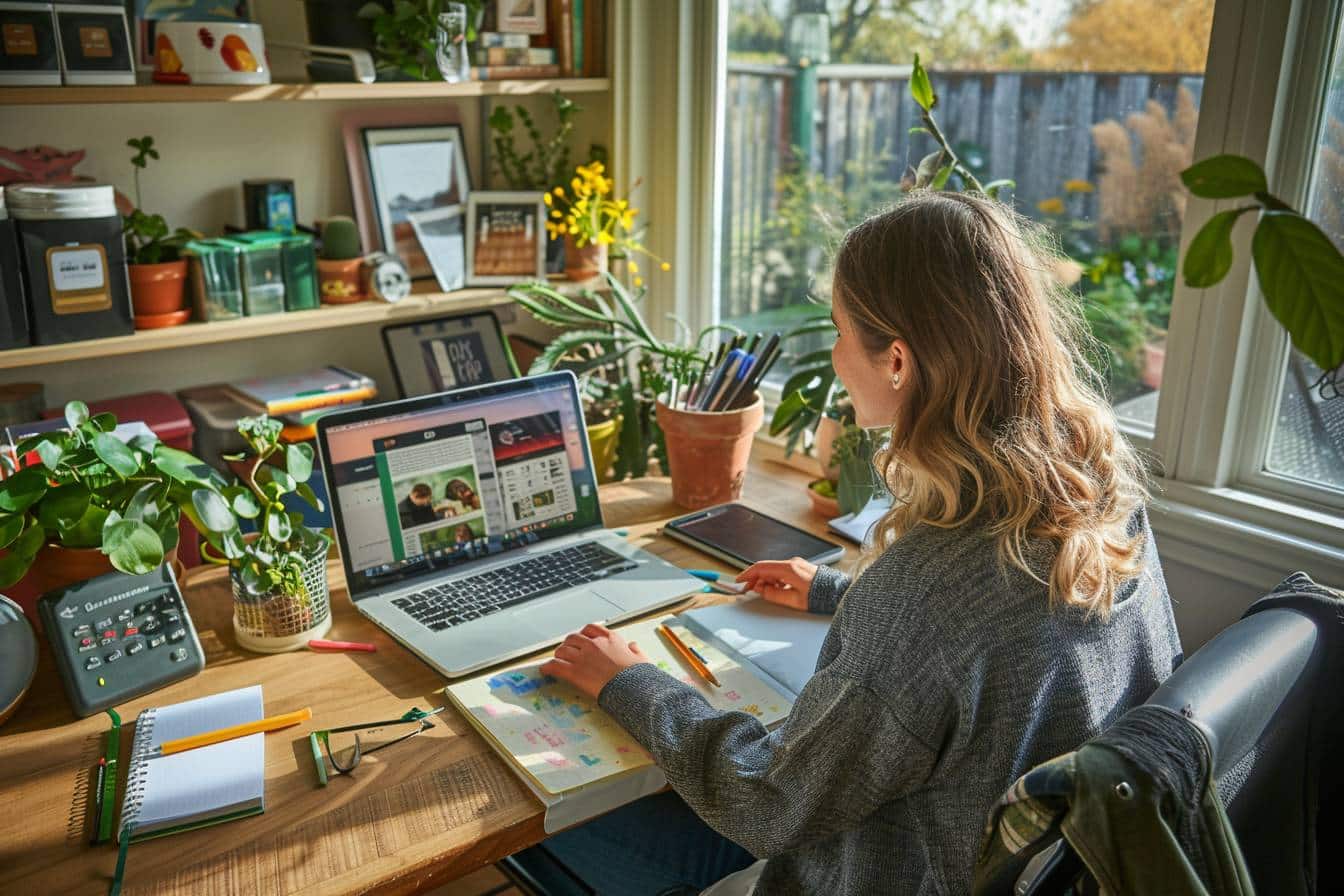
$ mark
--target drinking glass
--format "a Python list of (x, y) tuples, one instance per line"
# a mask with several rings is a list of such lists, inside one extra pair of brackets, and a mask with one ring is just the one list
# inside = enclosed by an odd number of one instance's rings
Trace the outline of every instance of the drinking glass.
[(467, 8), (464, 3), (448, 2), (444, 12), (439, 15), (436, 45), (436, 59), (439, 70), (445, 82), (454, 83), (468, 80), (470, 76), (469, 60), (467, 50)]

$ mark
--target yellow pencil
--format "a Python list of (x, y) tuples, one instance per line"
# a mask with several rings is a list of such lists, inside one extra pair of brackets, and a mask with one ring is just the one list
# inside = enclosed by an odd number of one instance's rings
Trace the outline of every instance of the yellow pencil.
[(657, 629), (698, 674), (716, 687), (721, 687), (720, 683), (707, 666), (697, 658), (689, 647), (665, 624), (660, 624)]
[(292, 712), (165, 742), (159, 747), (164, 755), (176, 753), (256, 733), (270, 731), (295, 725), (311, 718), (311, 708), (305, 708)]

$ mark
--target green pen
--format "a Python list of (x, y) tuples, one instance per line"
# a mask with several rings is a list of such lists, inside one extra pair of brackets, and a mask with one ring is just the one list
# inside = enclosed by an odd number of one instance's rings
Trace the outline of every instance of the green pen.
[(105, 749), (106, 772), (102, 782), (101, 807), (96, 842), (101, 843), (111, 838), (113, 818), (113, 807), (115, 799), (117, 768), (119, 751), (121, 719), (114, 709), (108, 708), (107, 712), (112, 720), (112, 725), (107, 734)]

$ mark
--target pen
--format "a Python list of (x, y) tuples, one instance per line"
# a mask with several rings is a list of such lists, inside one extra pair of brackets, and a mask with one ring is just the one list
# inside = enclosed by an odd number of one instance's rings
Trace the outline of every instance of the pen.
[(371, 643), (347, 641), (339, 641), (320, 639), (313, 639), (308, 641), (307, 646), (312, 649), (323, 650), (343, 651), (376, 652), (376, 645)]
[(740, 395), (749, 381), (757, 361), (757, 357), (749, 353), (736, 372), (732, 385), (725, 389), (724, 395), (714, 410), (728, 410), (734, 407)]
[(685, 572), (695, 577), (711, 583), (717, 588), (729, 593), (738, 594), (744, 594), (747, 590), (747, 584), (734, 581), (724, 581), (724, 575), (714, 571), (692, 569)]
[(738, 370), (748, 356), (740, 348), (733, 348), (728, 352), (710, 384), (706, 389), (705, 394), (699, 404), (699, 409), (705, 411), (713, 411), (717, 409), (717, 403), (734, 380)]
[(255, 721), (164, 742), (160, 748), (163, 755), (169, 755), (256, 733), (274, 730), (294, 725), (311, 718), (311, 709), (306, 707), (300, 710)]
[(696, 673), (716, 687), (721, 687), (720, 683), (710, 670), (672, 630), (665, 624), (660, 624), (657, 629), (692, 668)]
[(105, 769), (102, 781), (97, 834), (97, 842), (101, 843), (111, 838), (113, 823), (113, 808), (115, 801), (116, 779), (119, 754), (121, 719), (115, 710), (110, 708), (106, 711), (113, 721), (107, 734), (104, 755)]
[(94, 792), (93, 812), (94, 812), (91, 841), (91, 845), (99, 844), (99, 826), (101, 821), (103, 802), (103, 789), (106, 778), (106, 758), (101, 757), (97, 766), (97, 774)]

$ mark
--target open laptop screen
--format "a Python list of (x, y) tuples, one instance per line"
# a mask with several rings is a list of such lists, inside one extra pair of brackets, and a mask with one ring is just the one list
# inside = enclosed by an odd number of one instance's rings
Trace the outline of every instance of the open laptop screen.
[(352, 598), (400, 579), (442, 570), (473, 559), (522, 547), (540, 540), (602, 524), (575, 380), (570, 374), (553, 374), (331, 414), (321, 421), (319, 438), (332, 499), (335, 524)]

